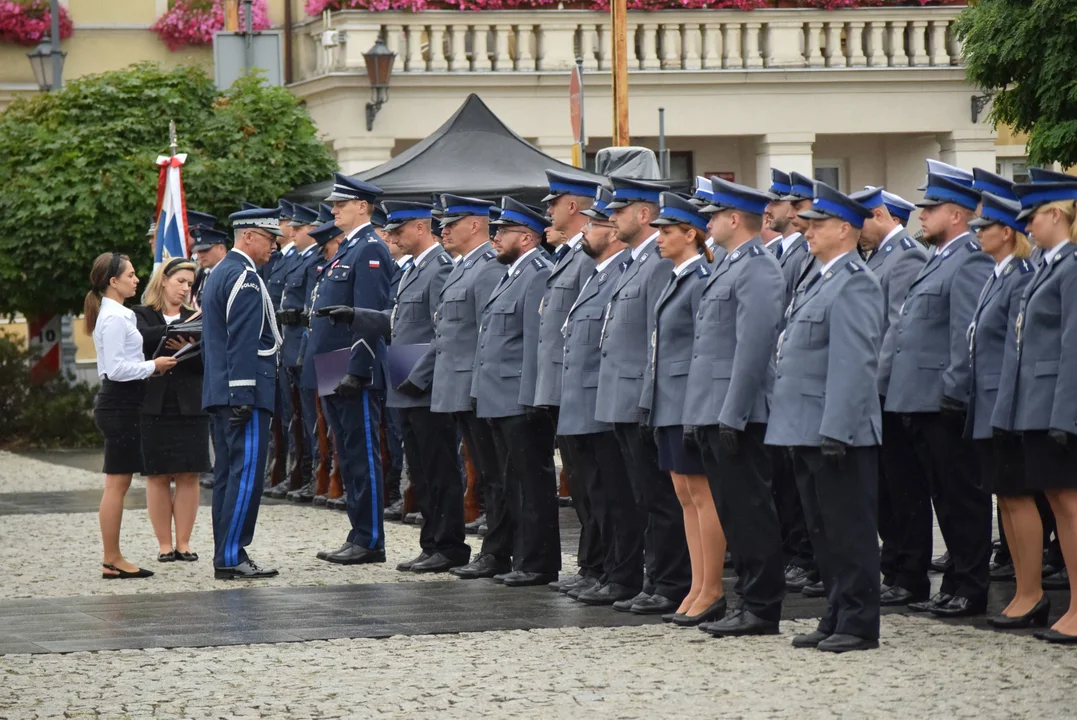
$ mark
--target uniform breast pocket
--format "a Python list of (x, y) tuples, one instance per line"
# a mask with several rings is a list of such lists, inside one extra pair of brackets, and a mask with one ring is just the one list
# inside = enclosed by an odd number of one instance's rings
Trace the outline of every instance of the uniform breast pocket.
[(444, 291), (442, 298), (442, 303), (439, 315), (447, 320), (458, 321), (464, 318), (464, 310), (467, 299), (467, 287), (462, 288), (454, 288)]
[(501, 304), (493, 308), (491, 314), (491, 331), (496, 334), (501, 335), (514, 335), (520, 333), (520, 319), (516, 311), (517, 307), (516, 301), (512, 301), (507, 303)]
[(917, 295), (915, 307), (915, 315), (919, 317), (932, 318), (948, 316), (948, 296), (945, 295), (942, 283), (924, 284)]
[(577, 309), (573, 315), (575, 327), (578, 327), (581, 334), (580, 342), (585, 345), (597, 345), (600, 339), (604, 315), (604, 309), (600, 307), (584, 308)]
[(345, 282), (350, 281), (352, 273), (352, 267), (339, 265), (338, 266), (330, 269), (326, 274), (326, 279), (333, 282)]
[(734, 321), (736, 317), (736, 304), (732, 292), (732, 288), (727, 286), (713, 288), (713, 301), (717, 306), (716, 310), (713, 314), (718, 323), (729, 323)]
[(646, 320), (639, 286), (630, 286), (622, 289), (616, 296), (615, 311), (615, 318), (622, 323), (640, 323)]
[(397, 298), (400, 308), (398, 320), (415, 321), (424, 319), (426, 315), (426, 292), (424, 288), (423, 290), (409, 292)]
[(827, 343), (829, 335), (829, 326), (827, 322), (825, 308), (805, 308), (800, 315), (801, 322), (796, 323), (798, 334), (803, 342), (803, 347), (822, 347)]
[(575, 278), (561, 276), (556, 278), (553, 284), (553, 304), (559, 311), (566, 312), (570, 310), (578, 294), (576, 284)]

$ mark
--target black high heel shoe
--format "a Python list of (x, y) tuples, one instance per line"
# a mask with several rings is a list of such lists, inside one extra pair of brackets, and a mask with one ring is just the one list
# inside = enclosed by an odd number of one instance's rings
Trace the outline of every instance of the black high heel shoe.
[(672, 621), (675, 624), (682, 627), (691, 627), (700, 625), (701, 623), (714, 621), (722, 618), (726, 615), (727, 609), (727, 602), (725, 596), (720, 598), (698, 615), (692, 615), (682, 614), (673, 616)]
[(1014, 617), (1002, 615), (986, 619), (988, 624), (999, 629), (1023, 629), (1035, 625), (1039, 627), (1046, 627), (1050, 610), (1050, 600), (1045, 593), (1029, 612), (1023, 615)]
[(102, 578), (107, 580), (122, 579), (132, 579), (152, 577), (155, 574), (151, 571), (139, 568), (136, 572), (129, 572), (112, 565), (102, 563), (102, 567), (107, 570), (113, 570), (116, 574), (102, 572)]

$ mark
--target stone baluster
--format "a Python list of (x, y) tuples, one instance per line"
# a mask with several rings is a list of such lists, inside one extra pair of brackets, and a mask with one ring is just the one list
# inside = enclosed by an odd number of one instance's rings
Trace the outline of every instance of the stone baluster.
[(887, 64), (887, 60), (883, 46), (885, 23), (873, 21), (868, 23), (867, 44), (867, 64), (872, 67), (885, 67)]
[(933, 66), (946, 66), (950, 64), (950, 55), (948, 51), (946, 33), (947, 25), (947, 21), (936, 21), (931, 21), (928, 48), (929, 60), (929, 64)]
[[(628, 24), (626, 31), (627, 57), (626, 62), (629, 70), (637, 69), (641, 69), (641, 51), (637, 52), (637, 39), (640, 35), (640, 26), (636, 24)], [(612, 48), (610, 48), (610, 60), (612, 68)]]
[(701, 46), (701, 68), (706, 69), (717, 69), (722, 67), (722, 27), (720, 23), (714, 22), (708, 22), (702, 25)]
[(744, 67), (744, 59), (742, 51), (742, 25), (738, 23), (722, 23), (722, 68), (733, 69)]
[(660, 26), (661, 37), (659, 63), (660, 67), (668, 70), (681, 69), (682, 65), (683, 45), (681, 41), (681, 29), (678, 24), (670, 23), (665, 23)]
[(583, 59), (583, 69), (586, 71), (595, 71), (599, 69), (598, 50), (596, 46), (597, 38), (595, 24), (588, 23), (581, 26), (579, 30), (580, 44), (580, 52)]
[[(610, 27), (609, 23), (604, 22), (596, 25), (596, 52), (597, 70), (606, 71), (610, 70), (612, 63), (612, 53)], [(628, 46), (632, 46), (631, 35), (629, 36)]]
[(425, 62), (421, 55), (422, 34), (425, 28), (420, 24), (416, 23), (409, 23), (406, 27), (406, 38), (403, 69), (407, 72), (421, 72), (425, 71)]
[(535, 48), (536, 42), (535, 26), (528, 24), (521, 24), (516, 27), (516, 61), (514, 69), (521, 72), (528, 72), (536, 70), (536, 55)]
[(682, 37), (682, 47), (683, 69), (688, 70), (697, 70), (702, 68), (702, 47), (701, 26), (697, 22), (684, 25)]
[(499, 72), (509, 72), (513, 70), (513, 61), (509, 54), (509, 36), (512, 31), (512, 26), (507, 24), (497, 24), (495, 27), (495, 46), (493, 62), (493, 70)]
[(445, 47), (446, 25), (442, 24), (431, 25), (430, 32), (429, 55), (428, 67), (431, 72), (448, 71), (448, 63), (446, 58)]
[(763, 24), (759, 22), (748, 22), (743, 25), (744, 30), (743, 39), (743, 54), (744, 67), (749, 68), (758, 68), (763, 66), (763, 60), (760, 50), (760, 39), (762, 34)]
[(846, 67), (846, 59), (842, 45), (841, 35), (845, 24), (841, 22), (828, 22), (825, 26), (825, 46), (824, 58), (826, 67)]
[(808, 67), (823, 67), (825, 62), (820, 47), (820, 41), (823, 31), (823, 22), (819, 21), (811, 21), (807, 23), (805, 39), (805, 56)]
[(930, 61), (926, 51), (927, 30), (928, 22), (925, 20), (914, 20), (909, 25), (909, 66), (922, 66), (927, 65)]
[(903, 67), (908, 65), (908, 58), (905, 51), (904, 36), (904, 32), (906, 24), (904, 21), (894, 21), (887, 24), (887, 45), (886, 50), (888, 67)]
[(867, 58), (864, 53), (863, 46), (863, 31), (866, 23), (860, 21), (854, 21), (848, 23), (846, 27), (846, 53), (848, 66), (865, 66), (867, 63)]
[(655, 23), (644, 23), (642, 26), (642, 56), (640, 59), (640, 68), (644, 70), (658, 69), (661, 67), (659, 59), (657, 56), (656, 44), (658, 25)]
[(471, 69), (466, 50), (466, 40), (468, 32), (468, 26), (461, 23), (454, 23), (448, 27), (448, 51), (449, 69), (454, 72), (467, 72)]

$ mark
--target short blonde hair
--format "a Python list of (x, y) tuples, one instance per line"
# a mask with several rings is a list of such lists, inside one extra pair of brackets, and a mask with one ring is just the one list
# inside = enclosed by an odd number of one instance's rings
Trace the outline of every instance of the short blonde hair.
[[(186, 258), (174, 258), (156, 268), (149, 282), (143, 298), (143, 305), (150, 307), (162, 313), (165, 309), (164, 294), (164, 283), (166, 278), (171, 277), (177, 273), (186, 270), (197, 274), (197, 265), (192, 261)], [(190, 310), (194, 309), (186, 302), (181, 307)]]
[(1013, 253), (1014, 257), (1023, 259), (1029, 257), (1031, 250), (1031, 244), (1028, 238), (1024, 233), (1015, 230), (1015, 244)]

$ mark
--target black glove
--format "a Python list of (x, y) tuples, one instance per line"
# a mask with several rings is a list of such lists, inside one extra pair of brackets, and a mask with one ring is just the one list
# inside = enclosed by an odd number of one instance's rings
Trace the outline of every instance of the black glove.
[(1057, 443), (1063, 448), (1067, 448), (1071, 440), (1071, 434), (1064, 431), (1054, 429), (1050, 429), (1048, 432), (1048, 437)]
[(359, 397), (366, 385), (366, 380), (359, 376), (348, 374), (339, 382), (335, 389), (335, 393), (340, 397), (345, 399)]
[(426, 394), (426, 391), (420, 388), (408, 379), (406, 379), (395, 389), (400, 393), (412, 398), (419, 398)]
[(724, 453), (731, 457), (739, 456), (741, 449), (741, 445), (740, 441), (741, 431), (725, 424), (719, 423), (719, 444)]
[(355, 313), (355, 309), (349, 306), (328, 306), (320, 308), (314, 312), (316, 317), (328, 317), (333, 325), (340, 324), (350, 325), (354, 319)]
[(824, 437), (821, 443), (820, 448), (822, 455), (826, 459), (836, 463), (840, 466), (845, 459), (848, 446), (842, 442), (828, 437)]
[(701, 451), (701, 446), (700, 427), (689, 425), (683, 426), (683, 436), (682, 441), (685, 448), (690, 451)]
[(230, 425), (236, 427), (245, 425), (253, 416), (253, 407), (249, 405), (243, 405), (241, 406), (235, 406), (231, 407), (231, 416), (229, 420)]
[(284, 309), (276, 311), (276, 318), (279, 325), (290, 325), (299, 324), (301, 315), (301, 311), (294, 309)]
[(942, 395), (940, 403), (940, 412), (945, 415), (956, 417), (964, 418), (967, 413), (968, 407), (967, 403)]
[(641, 408), (639, 414), (639, 424), (642, 430), (646, 433), (653, 431), (653, 427), (651, 424), (651, 414), (650, 410)]
[(469, 399), (471, 412), (476, 414), (477, 410), (477, 398), (471, 397)]

